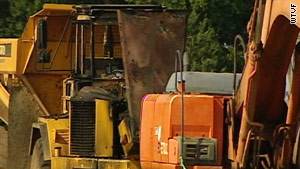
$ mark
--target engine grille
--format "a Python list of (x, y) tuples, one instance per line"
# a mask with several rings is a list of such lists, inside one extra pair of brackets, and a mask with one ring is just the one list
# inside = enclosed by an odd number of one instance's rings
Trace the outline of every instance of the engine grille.
[(71, 119), (70, 117), (71, 123), (71, 136), (70, 149), (70, 153), (74, 155), (87, 156), (93, 156), (95, 153), (95, 102), (93, 101), (83, 101), (72, 101), (71, 104)]
[[(185, 160), (185, 164), (188, 165), (218, 165), (218, 158), (217, 160), (218, 154), (217, 143), (217, 139), (213, 138), (195, 137), (184, 137), (183, 152), (183, 159)], [(181, 136), (175, 137), (179, 142), (180, 147), (179, 151), (181, 151), (181, 148), (182, 140)]]

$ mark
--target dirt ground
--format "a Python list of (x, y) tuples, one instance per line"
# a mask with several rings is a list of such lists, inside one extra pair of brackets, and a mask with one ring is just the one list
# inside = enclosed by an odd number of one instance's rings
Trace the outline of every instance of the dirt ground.
[(4, 127), (0, 126), (0, 169), (6, 169), (7, 167), (7, 149), (8, 135), (6, 129)]

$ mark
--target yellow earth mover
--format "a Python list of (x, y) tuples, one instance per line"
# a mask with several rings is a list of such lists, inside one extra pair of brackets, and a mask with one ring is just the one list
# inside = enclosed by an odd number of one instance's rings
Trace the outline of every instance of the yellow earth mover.
[(0, 39), (0, 68), (1, 78), (0, 93), (1, 103), (4, 111), (0, 111), (1, 118), (8, 127), (8, 169), (98, 169), (102, 168), (127, 169), (139, 168), (139, 141), (140, 103), (143, 96), (147, 93), (158, 93), (164, 91), (169, 77), (175, 69), (174, 63), (177, 50), (183, 51), (185, 43), (187, 19), (187, 11), (168, 10), (161, 6), (147, 5), (73, 5), (45, 4), (42, 10), (30, 17), (21, 38), (17, 39)]

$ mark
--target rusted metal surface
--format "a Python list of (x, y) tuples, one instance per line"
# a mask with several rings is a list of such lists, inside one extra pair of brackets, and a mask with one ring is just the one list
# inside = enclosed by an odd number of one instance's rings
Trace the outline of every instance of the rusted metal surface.
[(132, 11), (118, 11), (118, 17), (120, 29), (121, 44), (122, 48), (126, 82), (128, 88), (127, 94), (128, 98), (130, 115), (133, 119), (136, 125), (136, 129), (139, 129), (140, 119), (140, 105), (143, 96), (149, 93), (159, 93), (164, 92), (169, 78), (174, 71), (174, 63), (176, 54), (176, 50), (183, 50), (185, 42), (188, 12), (184, 11), (147, 12), (143, 11), (134, 12)]

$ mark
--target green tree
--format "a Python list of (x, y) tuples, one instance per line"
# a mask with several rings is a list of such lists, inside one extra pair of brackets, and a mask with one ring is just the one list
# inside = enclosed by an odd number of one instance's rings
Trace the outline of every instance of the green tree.
[[(189, 30), (188, 49), (193, 61), (193, 70), (215, 72), (232, 72), (233, 68), (233, 61), (232, 46), (235, 35), (240, 33), (245, 39), (247, 36), (246, 28), (252, 9), (253, 1), (224, 0), (191, 0), (192, 7), (189, 22)], [(241, 72), (243, 67), (243, 59), (241, 56), (238, 60), (238, 71)]]
[(5, 37), (8, 31), (9, 31), (8, 27), (9, 25), (8, 23), (10, 15), (9, 6), (9, 1), (7, 0), (0, 0), (0, 12), (1, 10), (0, 15), (0, 26), (1, 24), (0, 33), (0, 37)]

